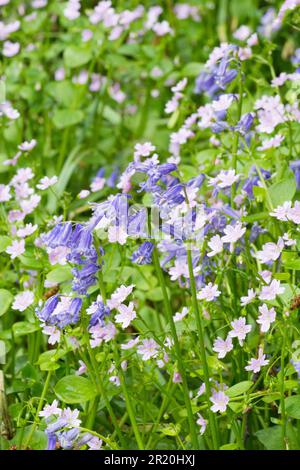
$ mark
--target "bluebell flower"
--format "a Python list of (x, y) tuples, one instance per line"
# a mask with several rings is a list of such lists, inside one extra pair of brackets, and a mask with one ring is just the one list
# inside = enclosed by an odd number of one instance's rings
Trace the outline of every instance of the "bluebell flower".
[(118, 168), (115, 168), (108, 178), (107, 178), (106, 182), (107, 186), (111, 188), (115, 188), (117, 183), (118, 178), (120, 173)]
[(297, 361), (291, 360), (291, 362), (295, 369), (297, 373), (299, 380), (300, 378), (300, 361)]
[(151, 264), (152, 262), (152, 254), (154, 247), (154, 245), (150, 242), (145, 242), (140, 245), (138, 249), (134, 251), (131, 258), (132, 262), (140, 265), (147, 264)]
[(102, 326), (104, 325), (104, 321), (105, 317), (109, 315), (110, 311), (109, 307), (99, 300), (97, 300), (87, 309), (87, 313), (92, 315), (91, 316), (89, 326), (92, 327), (98, 324)]
[(48, 322), (49, 319), (51, 315), (56, 308), (59, 302), (59, 295), (53, 295), (46, 301), (41, 311), (39, 307), (37, 307), (35, 311), (38, 318), (43, 322)]
[(62, 448), (68, 450), (68, 449), (72, 449), (75, 444), (76, 439), (77, 439), (80, 432), (78, 428), (74, 428), (69, 430), (58, 433), (58, 440)]
[(262, 234), (266, 232), (266, 230), (261, 227), (257, 222), (254, 222), (252, 226), (250, 231), (249, 238), (250, 243), (254, 243), (260, 234)]
[(56, 440), (57, 442), (56, 436), (55, 434), (48, 431), (46, 434), (47, 434), (47, 440), (48, 438), (47, 445), (47, 449), (45, 450), (55, 450), (56, 448)]
[(72, 234), (72, 224), (71, 222), (67, 222), (65, 223), (61, 223), (57, 225), (48, 233), (42, 236), (42, 240), (45, 244), (51, 248), (55, 248), (59, 246), (68, 246), (68, 243)]
[(295, 177), (297, 190), (299, 190), (300, 188), (300, 160), (294, 160), (296, 161), (291, 161), (289, 164), (290, 168), (293, 170)]
[[(205, 92), (211, 97), (213, 97), (219, 92), (226, 89), (226, 86), (234, 80), (238, 74), (237, 70), (233, 68), (228, 68), (232, 60), (227, 53), (220, 61), (219, 64), (214, 65), (210, 70), (206, 70), (201, 72), (197, 78), (195, 83), (195, 87), (194, 91), (198, 94)], [(235, 46), (232, 46), (231, 50), (234, 50)]]
[(82, 300), (79, 298), (74, 298), (56, 295), (54, 295), (46, 301), (42, 309), (38, 308), (36, 310), (36, 314), (39, 319), (47, 324), (56, 326), (62, 328), (70, 324), (75, 324), (79, 321), (82, 304)]
[(241, 135), (245, 136), (249, 131), (253, 123), (254, 119), (254, 114), (252, 113), (248, 113), (241, 117), (241, 118), (237, 125), (233, 127), (233, 130), (238, 131)]
[(148, 213), (146, 208), (141, 209), (143, 210), (138, 211), (134, 214), (129, 215), (128, 219), (128, 223), (127, 232), (129, 236), (146, 237), (148, 232), (147, 219), (148, 221)]
[(68, 423), (67, 419), (63, 418), (59, 418), (59, 419), (52, 423), (47, 426), (46, 431), (48, 435), (51, 435), (63, 428), (68, 424)]

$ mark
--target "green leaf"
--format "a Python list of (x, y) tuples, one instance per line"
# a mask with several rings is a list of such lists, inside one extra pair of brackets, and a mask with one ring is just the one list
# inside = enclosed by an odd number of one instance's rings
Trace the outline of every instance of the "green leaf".
[[(300, 258), (293, 257), (295, 258), (293, 259), (291, 259), (290, 257), (285, 261), (286, 258), (283, 258), (283, 263), (285, 268), (288, 269), (296, 270), (300, 270)], [(293, 255), (294, 257), (294, 254)]]
[[(286, 447), (283, 445), (282, 432), (282, 427), (278, 425), (257, 431), (255, 434), (260, 442), (264, 445), (267, 450), (282, 450)], [(293, 428), (290, 423), (287, 423), (287, 437), (290, 449), (295, 449), (299, 447), (295, 439), (295, 432)]]
[(239, 448), (238, 444), (236, 443), (229, 443), (231, 444), (226, 444), (220, 447), (220, 450), (235, 450)]
[(266, 191), (265, 188), (258, 186), (254, 186), (253, 189), (253, 193), (257, 201), (260, 202), (264, 201), (266, 195)]
[[(34, 431), (30, 439), (29, 445), (29, 449), (36, 450), (45, 450), (47, 447), (47, 436), (45, 432), (40, 430), (34, 430)], [(9, 441), (11, 446), (16, 445), (18, 450), (20, 450), (19, 446), (21, 441), (24, 444), (32, 433), (32, 425), (22, 428), (18, 429), (13, 439)]]
[(97, 395), (97, 391), (92, 383), (87, 379), (83, 377), (79, 376), (70, 375), (61, 379), (56, 385), (54, 389), (55, 393), (59, 399), (65, 402), (70, 404), (81, 403), (88, 401), (92, 399)]
[(60, 82), (51, 82), (48, 86), (46, 90), (60, 105), (67, 107), (73, 102), (75, 95), (77, 91), (74, 84), (73, 84), (66, 80), (64, 80)]
[(121, 120), (121, 118), (120, 114), (115, 111), (114, 109), (107, 105), (105, 105), (103, 109), (103, 117), (112, 124), (115, 125), (116, 125), (120, 124)]
[(21, 322), (17, 322), (13, 324), (13, 329), (15, 337), (18, 337), (30, 334), (40, 329), (40, 327), (39, 326), (28, 322), (22, 321)]
[(204, 65), (202, 63), (194, 62), (190, 62), (183, 68), (182, 73), (183, 76), (191, 77), (195, 77), (199, 75), (199, 74), (203, 69)]
[(272, 202), (275, 207), (282, 204), (286, 201), (291, 201), (296, 193), (296, 183), (294, 175), (293, 175), (279, 182), (275, 183), (268, 188), (268, 191)]
[(62, 110), (55, 110), (54, 114), (52, 119), (55, 126), (59, 129), (61, 129), (72, 126), (79, 123), (80, 122), (84, 119), (84, 113), (80, 110), (73, 110), (66, 109)]
[(7, 247), (11, 244), (11, 240), (10, 237), (6, 236), (0, 236), (0, 253), (5, 251)]
[(5, 82), (4, 80), (0, 80), (0, 103), (2, 103), (6, 101), (6, 87)]
[(241, 395), (249, 390), (253, 384), (253, 382), (251, 381), (242, 381), (232, 386), (225, 391), (226, 395), (231, 398)]
[(90, 48), (85, 46), (68, 46), (64, 52), (64, 61), (66, 66), (70, 68), (74, 68), (79, 67), (89, 62), (92, 56)]
[(0, 289), (0, 316), (2, 316), (8, 309), (13, 299), (13, 295), (8, 290), (4, 289)]
[(51, 349), (53, 350), (46, 351), (40, 355), (38, 360), (37, 363), (40, 367), (40, 369), (45, 371), (54, 370), (58, 369), (60, 366), (58, 362), (60, 358), (66, 355), (68, 351), (62, 350), (57, 351), (56, 349)]
[(175, 436), (179, 435), (181, 426), (179, 425), (181, 424), (177, 423), (175, 424), (171, 424), (163, 425), (159, 427), (159, 431), (168, 436)]
[(67, 281), (72, 279), (73, 277), (72, 273), (71, 272), (71, 267), (67, 266), (63, 266), (65, 267), (59, 267), (52, 270), (47, 274), (46, 279), (48, 281), (52, 283), (56, 283), (59, 284)]
[(287, 415), (291, 417), (296, 419), (300, 419), (300, 395), (295, 395), (293, 396), (287, 397), (285, 400), (285, 410)]
[(43, 268), (43, 264), (41, 260), (37, 258), (35, 251), (27, 249), (24, 255), (19, 256), (19, 258), (22, 264), (23, 265), (28, 268), (33, 269), (41, 269)]

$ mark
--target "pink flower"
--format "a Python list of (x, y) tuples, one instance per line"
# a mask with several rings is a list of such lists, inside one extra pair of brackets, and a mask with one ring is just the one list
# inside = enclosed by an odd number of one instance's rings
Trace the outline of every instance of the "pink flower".
[(216, 285), (214, 285), (210, 282), (208, 285), (201, 289), (199, 293), (197, 294), (197, 298), (200, 300), (212, 301), (220, 295), (222, 293), (218, 290), (218, 286)]
[(285, 288), (280, 286), (280, 281), (274, 279), (269, 285), (265, 286), (263, 286), (261, 291), (259, 295), (259, 299), (262, 300), (273, 300), (277, 297), (275, 296), (282, 294), (285, 290)]
[(97, 436), (93, 436), (88, 442), (87, 444), (89, 448), (89, 450), (100, 450), (102, 446), (102, 440), (100, 440)]
[(49, 336), (48, 343), (52, 345), (59, 343), (61, 334), (61, 331), (55, 326), (44, 326), (43, 330), (41, 331), (45, 334)]
[(187, 315), (189, 311), (187, 307), (183, 307), (182, 312), (181, 310), (181, 314), (180, 312), (176, 312), (174, 316), (173, 317), (174, 322), (176, 322), (180, 321)]
[(39, 412), (39, 416), (44, 418), (48, 418), (54, 416), (60, 416), (62, 412), (61, 408), (58, 407), (58, 401), (55, 399), (50, 406), (49, 404), (48, 404), (44, 406), (43, 410)]
[(12, 305), (12, 309), (22, 312), (28, 308), (34, 301), (34, 295), (32, 291), (27, 290), (20, 293), (15, 296), (14, 301)]
[(200, 427), (200, 434), (203, 435), (206, 429), (207, 423), (208, 422), (204, 419), (200, 413), (197, 413), (198, 418), (196, 422)]
[(32, 169), (27, 167), (27, 168), (19, 168), (16, 174), (13, 178), (11, 182), (14, 187), (17, 184), (21, 184), (26, 182), (34, 177), (34, 172), (33, 174)]
[(225, 357), (227, 353), (231, 351), (233, 348), (232, 340), (230, 336), (229, 334), (225, 340), (219, 337), (214, 341), (213, 350), (214, 351), (218, 353), (218, 358), (222, 359), (223, 358)]
[(11, 199), (10, 188), (8, 185), (0, 184), (0, 202), (6, 202), (10, 200)]
[(78, 370), (76, 371), (76, 375), (81, 375), (85, 373), (87, 369), (87, 367), (85, 363), (81, 360), (79, 360), (79, 364), (80, 366)]
[(276, 317), (276, 313), (273, 307), (269, 309), (266, 304), (263, 304), (263, 305), (259, 307), (259, 310), (260, 314), (257, 320), (257, 323), (261, 325), (261, 332), (267, 332), (269, 329), (272, 323), (275, 321)]
[(269, 139), (266, 139), (262, 141), (262, 145), (257, 149), (261, 151), (266, 150), (267, 150), (271, 148), (275, 148), (279, 147), (284, 138), (285, 137), (279, 134), (274, 137)]
[(155, 340), (151, 339), (146, 339), (142, 341), (142, 343), (137, 348), (137, 352), (142, 356), (142, 360), (147, 360), (151, 358), (152, 357), (156, 357), (158, 353), (158, 349), (159, 347)]
[(41, 199), (40, 195), (34, 194), (28, 199), (24, 200), (21, 201), (20, 206), (25, 215), (28, 214), (32, 213), (33, 211), (38, 205)]
[(48, 252), (50, 265), (51, 264), (52, 265), (58, 264), (63, 265), (67, 264), (67, 256), (71, 249), (65, 246), (59, 246), (57, 247), (53, 249), (50, 248)]
[(91, 182), (90, 188), (92, 192), (96, 192), (102, 190), (105, 184), (105, 178), (100, 177), (96, 177), (92, 183)]
[(245, 370), (249, 371), (253, 371), (254, 373), (258, 373), (262, 367), (268, 364), (270, 360), (266, 360), (265, 357), (266, 357), (264, 353), (263, 355), (263, 351), (262, 348), (259, 348), (258, 358), (251, 358), (248, 363), (248, 366), (245, 367)]
[(133, 284), (128, 286), (122, 285), (118, 288), (116, 290), (111, 296), (111, 298), (107, 302), (108, 307), (112, 310), (113, 309), (118, 309), (119, 307), (132, 292), (134, 286)]
[(238, 222), (234, 225), (228, 225), (224, 228), (224, 232), (225, 234), (221, 239), (223, 243), (230, 243), (231, 247), (235, 243), (243, 236), (246, 231), (246, 228), (242, 226), (241, 222)]
[(18, 147), (18, 149), (24, 152), (27, 152), (31, 150), (35, 147), (37, 142), (35, 141), (37, 140), (33, 139), (30, 141), (25, 141), (21, 144)]
[(273, 243), (274, 242), (269, 242), (263, 245), (263, 249), (257, 252), (256, 257), (263, 263), (268, 263), (268, 262), (277, 260), (279, 258), (284, 247), (284, 242), (281, 236), (278, 240), (277, 244)]
[(124, 245), (126, 243), (128, 236), (127, 231), (121, 226), (110, 226), (108, 230), (108, 240), (112, 243), (118, 242), (120, 245)]
[(23, 239), (21, 240), (14, 240), (11, 245), (6, 248), (6, 253), (10, 255), (11, 259), (14, 259), (19, 256), (25, 252), (25, 243)]
[(288, 219), (295, 223), (296, 224), (300, 224), (300, 203), (299, 201), (295, 201), (294, 206), (294, 208), (291, 208), (288, 213)]
[(91, 328), (90, 331), (92, 335), (92, 338), (90, 342), (92, 348), (96, 347), (102, 343), (104, 340), (104, 342), (108, 342), (114, 338), (117, 332), (116, 328), (112, 322), (108, 322), (107, 324), (103, 326), (97, 325)]
[(90, 191), (88, 190), (82, 190), (78, 193), (77, 197), (80, 199), (84, 199), (90, 195)]
[(222, 413), (226, 411), (227, 405), (229, 401), (229, 397), (222, 391), (217, 391), (219, 392), (214, 392), (212, 396), (211, 395), (210, 400), (213, 404), (210, 409), (214, 412), (218, 412), (218, 411)]
[(136, 339), (132, 339), (126, 343), (121, 344), (121, 349), (123, 350), (127, 350), (133, 348), (139, 341), (139, 337), (134, 338)]
[(12, 42), (7, 40), (7, 41), (4, 42), (3, 47), (2, 54), (7, 57), (12, 57), (19, 53), (20, 48), (20, 44), (16, 42), (17, 43)]
[(248, 293), (247, 296), (245, 296), (241, 297), (241, 305), (244, 306), (245, 306), (250, 303), (255, 299), (256, 295), (254, 289), (248, 289)]
[(25, 238), (25, 237), (29, 236), (35, 232), (38, 227), (37, 225), (32, 225), (32, 223), (29, 223), (24, 226), (24, 227), (19, 229), (17, 232), (17, 236), (21, 238)]
[(229, 333), (229, 336), (233, 338), (233, 337), (237, 337), (240, 345), (242, 346), (247, 334), (251, 331), (252, 327), (248, 324), (246, 324), (246, 320), (245, 317), (239, 317), (238, 319), (234, 320), (231, 323), (232, 329)]
[(122, 329), (124, 329), (128, 327), (132, 321), (132, 320), (136, 318), (136, 313), (134, 309), (134, 305), (131, 301), (127, 307), (125, 304), (121, 304), (118, 308), (119, 315), (118, 313), (115, 317), (115, 321), (118, 323), (121, 323)]
[(220, 236), (221, 235), (215, 235), (208, 241), (208, 245), (209, 247), (212, 251), (208, 253), (207, 254), (208, 257), (211, 257), (216, 255), (223, 251), (223, 242)]
[(37, 184), (37, 188), (41, 190), (45, 190), (50, 187), (56, 184), (58, 180), (57, 176), (54, 176), (50, 178), (46, 176), (47, 177), (43, 177), (39, 182), (39, 184)]
[(155, 146), (150, 142), (146, 142), (144, 143), (137, 143), (134, 148), (135, 149), (134, 154), (134, 158), (136, 161), (140, 158), (138, 157), (146, 157), (150, 155), (151, 153), (155, 151)]
[(179, 372), (174, 372), (172, 380), (173, 383), (180, 383), (182, 382), (182, 378)]
[(276, 218), (278, 220), (282, 221), (286, 221), (290, 218), (289, 217), (291, 211), (292, 203), (291, 201), (287, 201), (281, 206), (277, 206), (270, 214), (271, 216)]

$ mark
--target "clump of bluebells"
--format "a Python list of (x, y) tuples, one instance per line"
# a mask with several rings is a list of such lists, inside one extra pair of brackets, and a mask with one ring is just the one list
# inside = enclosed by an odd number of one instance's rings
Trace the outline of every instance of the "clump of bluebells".
[[(2, 17), (0, 37), (3, 66), (0, 93), (1, 144), (0, 235), (3, 274), (0, 279), (0, 358), (2, 363), (0, 416), (6, 417), (1, 426), (0, 447), (4, 449), (86, 450), (129, 449), (220, 449), (224, 450), (299, 449), (300, 387), (299, 293), (300, 203), (299, 123), (300, 55), (296, 45), (300, 2), (285, 0), (250, 17), (232, 7), (229, 25), (215, 24), (219, 2), (203, 5), (190, 1), (163, 6), (127, 1), (123, 11), (108, 0), (88, 8), (80, 1), (20, 3), (15, 10), (8, 1), (0, 3)], [(52, 38), (51, 31), (65, 33)], [(292, 35), (288, 25), (295, 25)]]

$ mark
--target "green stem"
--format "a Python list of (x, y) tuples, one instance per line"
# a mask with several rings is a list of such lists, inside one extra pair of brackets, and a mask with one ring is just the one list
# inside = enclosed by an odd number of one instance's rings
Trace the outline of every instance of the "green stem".
[(119, 373), (120, 375), (121, 386), (125, 397), (126, 408), (132, 425), (133, 430), (138, 446), (139, 450), (144, 450), (144, 444), (139, 431), (137, 424), (133, 407), (131, 401), (131, 399), (126, 386), (124, 374), (122, 369), (120, 365)]
[[(239, 100), (238, 105), (237, 121), (238, 123), (241, 118), (242, 113), (243, 97), (243, 85), (242, 72), (240, 69), (239, 74)], [(239, 132), (236, 132), (233, 143), (232, 154), (232, 166), (236, 173), (237, 170), (237, 154), (239, 142)], [(234, 206), (234, 200), (236, 193), (236, 184), (234, 183), (231, 188), (231, 204), (233, 208)]]
[(122, 445), (122, 446), (126, 448), (126, 444), (120, 428), (114, 412), (107, 395), (102, 381), (101, 376), (98, 372), (97, 362), (95, 358), (94, 353), (88, 341), (87, 347), (93, 370), (97, 388), (99, 393), (103, 398), (108, 412), (111, 418), (112, 423), (116, 431)]
[[(207, 402), (208, 404), (211, 394), (209, 371), (206, 356), (205, 346), (204, 341), (204, 329), (202, 323), (202, 319), (199, 311), (195, 281), (193, 269), (192, 258), (190, 247), (187, 247), (187, 253), (190, 282), (192, 297), (192, 303), (196, 320), (200, 346), (200, 351), (203, 368)], [(215, 417), (209, 408), (209, 422), (212, 436), (213, 444), (214, 449), (218, 449), (219, 444), (218, 433)]]
[(159, 262), (158, 251), (155, 245), (153, 252), (153, 259), (154, 263), (160, 286), (162, 291), (164, 304), (170, 326), (175, 348), (179, 371), (182, 379), (182, 384), (184, 395), (184, 397), (191, 436), (194, 449), (197, 450), (199, 446), (197, 434), (198, 434), (195, 421), (193, 415), (185, 371), (186, 369), (183, 361), (178, 338), (175, 325), (173, 318), (172, 310), (166, 287), (165, 281), (161, 267)]
[(37, 425), (39, 418), (39, 414), (42, 409), (44, 400), (48, 389), (52, 373), (51, 369), (50, 371), (49, 369), (46, 379), (41, 396), (39, 402), (34, 421), (31, 430), (27, 439), (25, 443), (25, 449), (27, 449)]
[(281, 417), (281, 425), (282, 435), (283, 449), (287, 449), (287, 445), (286, 424), (285, 399), (285, 394), (284, 396), (285, 388), (284, 389), (285, 381), (285, 376), (284, 372), (285, 368), (285, 355), (286, 333), (286, 328), (284, 324), (284, 326), (283, 339), (281, 352), (280, 371), (280, 395)]

